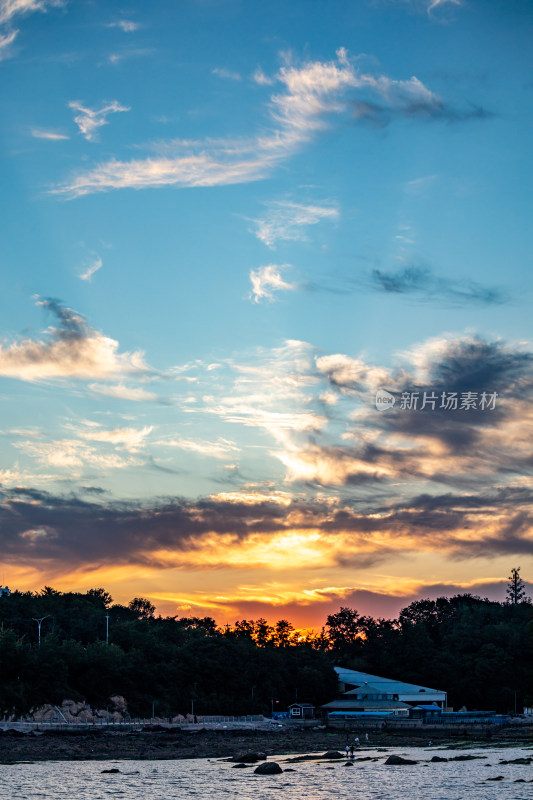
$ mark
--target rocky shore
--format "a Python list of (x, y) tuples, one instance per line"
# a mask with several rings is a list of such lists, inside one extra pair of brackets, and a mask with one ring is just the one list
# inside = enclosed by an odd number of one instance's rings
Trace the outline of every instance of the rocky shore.
[[(0, 763), (10, 763), (22, 761), (106, 760), (121, 759), (162, 760), (196, 758), (225, 758), (244, 751), (261, 751), (268, 756), (290, 754), (324, 752), (330, 750), (344, 750), (349, 734), (342, 730), (320, 729), (298, 729), (284, 727), (273, 730), (213, 730), (147, 729), (137, 732), (77, 729), (23, 732), (11, 730), (0, 732)], [(533, 730), (530, 726), (520, 730), (503, 729), (489, 738), (432, 737), (434, 744), (460, 748), (484, 745), (504, 746), (533, 744)], [(389, 733), (372, 732), (368, 746), (375, 747), (421, 746), (424, 740), (407, 732)]]

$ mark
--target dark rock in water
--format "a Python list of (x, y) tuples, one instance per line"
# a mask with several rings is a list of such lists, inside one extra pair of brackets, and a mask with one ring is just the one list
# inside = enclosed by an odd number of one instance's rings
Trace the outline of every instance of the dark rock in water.
[(238, 763), (234, 763), (232, 766), (232, 768), (246, 768), (250, 766), (251, 765), (244, 763), (240, 762)]
[(339, 759), (344, 758), (344, 755), (337, 751), (333, 750), (328, 750), (322, 757), (322, 758), (333, 759)]
[(515, 779), (514, 783), (526, 783), (526, 780), (522, 778), (518, 778), (520, 779)]
[(101, 771), (101, 774), (107, 773), (108, 774), (113, 774), (120, 773), (120, 769), (116, 768), (112, 768), (108, 769), (105, 769)]
[(268, 775), (279, 774), (283, 772), (282, 768), (275, 762), (266, 762), (261, 764), (254, 769), (254, 774), (264, 775)]
[(296, 770), (292, 768), (288, 768), (283, 771), (285, 772), (295, 772)]
[(344, 766), (347, 767), (352, 767), (354, 765), (353, 762), (349, 761), (347, 762), (345, 762)]
[(405, 759), (400, 756), (394, 755), (390, 755), (384, 763), (387, 765), (413, 765), (419, 763), (415, 760)]
[(436, 756), (435, 756), (431, 758), (430, 761), (435, 763), (438, 762), (447, 762), (448, 760), (447, 758)]
[(451, 761), (465, 761), (477, 759), (483, 759), (488, 757), (486, 756), (479, 756), (467, 754), (463, 755), (459, 755), (449, 759)]
[(533, 762), (533, 757), (521, 757), (516, 759), (508, 760), (500, 760), (499, 764), (522, 764), (529, 765)]
[(246, 752), (237, 755), (228, 760), (239, 763), (257, 763), (255, 762), (266, 760), (266, 754), (263, 752), (252, 752)]
[(492, 777), (485, 780), (489, 781), (497, 781), (504, 780), (504, 776), (500, 776)]

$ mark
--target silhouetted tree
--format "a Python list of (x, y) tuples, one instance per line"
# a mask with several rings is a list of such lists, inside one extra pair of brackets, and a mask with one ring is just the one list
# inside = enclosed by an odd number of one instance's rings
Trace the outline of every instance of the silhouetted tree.
[(129, 602), (128, 608), (140, 619), (151, 619), (154, 617), (155, 607), (148, 599), (138, 597)]
[(516, 605), (527, 600), (526, 599), (525, 583), (520, 577), (519, 573), (520, 571), (520, 567), (511, 569), (511, 574), (508, 579), (509, 581), (506, 592), (507, 596), (507, 602), (512, 605)]

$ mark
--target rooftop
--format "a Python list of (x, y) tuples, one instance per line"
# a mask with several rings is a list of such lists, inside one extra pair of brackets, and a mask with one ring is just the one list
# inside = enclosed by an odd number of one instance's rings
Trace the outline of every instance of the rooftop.
[(446, 693), (441, 690), (408, 683), (374, 675), (341, 667), (334, 667), (340, 682), (357, 687), (361, 689), (366, 689), (365, 683), (375, 691), (390, 694), (415, 695), (424, 694), (441, 695), (440, 699), (444, 700)]

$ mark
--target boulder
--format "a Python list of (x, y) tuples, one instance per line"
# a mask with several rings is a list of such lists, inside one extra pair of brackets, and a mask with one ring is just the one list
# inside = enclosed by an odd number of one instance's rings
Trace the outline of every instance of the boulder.
[(283, 772), (283, 771), (279, 764), (275, 762), (265, 762), (257, 766), (254, 770), (254, 774), (263, 775), (268, 775), (279, 774)]
[(387, 765), (413, 765), (419, 763), (415, 760), (406, 759), (400, 756), (394, 755), (390, 755), (384, 763)]
[(234, 762), (241, 763), (254, 763), (266, 760), (266, 754), (263, 752), (257, 752), (253, 751), (243, 753), (233, 756), (230, 760)]
[(120, 773), (120, 769), (116, 768), (112, 768), (108, 769), (105, 769), (101, 771), (101, 774), (115, 774)]
[(345, 757), (346, 756), (337, 751), (333, 750), (328, 750), (322, 757), (322, 758), (333, 759), (341, 759)]
[(434, 763), (439, 762), (447, 762), (448, 760), (447, 758), (436, 756), (434, 756), (429, 760)]
[(469, 754), (465, 754), (463, 755), (459, 755), (449, 759), (451, 761), (465, 761), (477, 759), (483, 759), (488, 757), (486, 756), (478, 756)]

